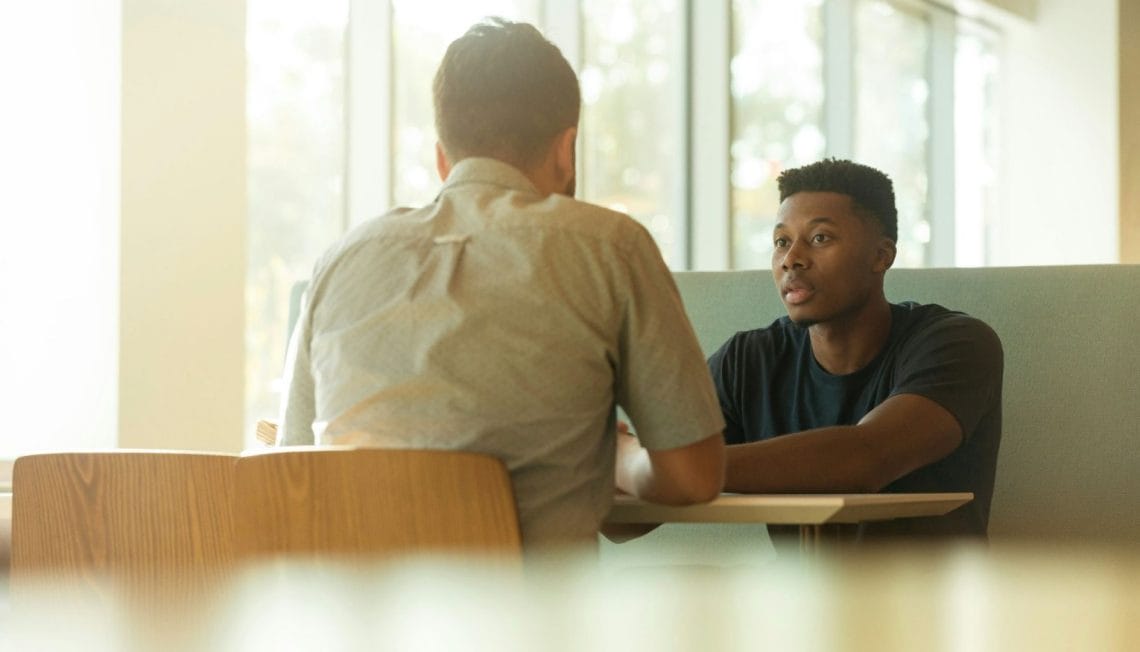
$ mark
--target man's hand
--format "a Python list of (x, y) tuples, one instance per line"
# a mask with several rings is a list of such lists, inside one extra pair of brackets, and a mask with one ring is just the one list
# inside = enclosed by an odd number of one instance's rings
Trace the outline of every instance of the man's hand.
[[(642, 536), (657, 528), (661, 524), (619, 523), (603, 523), (599, 532), (613, 543), (622, 543)], [(617, 438), (617, 458), (620, 462), (625, 457), (636, 455), (638, 451), (642, 449), (635, 435), (630, 429), (628, 423), (618, 420), (616, 429)], [(621, 486), (616, 486), (616, 490), (619, 495), (629, 495), (628, 491), (623, 490)]]
[[(616, 431), (616, 468), (620, 469), (631, 460), (645, 452), (635, 434), (630, 429), (627, 423), (618, 420)], [(619, 493), (635, 494), (633, 487), (623, 486), (624, 475), (619, 471), (615, 473), (615, 486)]]

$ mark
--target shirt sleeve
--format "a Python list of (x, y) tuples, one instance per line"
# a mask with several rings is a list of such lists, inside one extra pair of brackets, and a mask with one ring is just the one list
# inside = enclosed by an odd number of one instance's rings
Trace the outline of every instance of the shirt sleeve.
[(283, 381), (282, 403), (279, 418), (277, 446), (316, 444), (313, 426), (315, 419), (315, 385), (312, 374), (310, 353), (311, 329), (311, 313), (307, 294), (303, 299), (299, 318), (291, 337), (286, 358)]
[(632, 245), (617, 264), (624, 272), (624, 286), (619, 294), (623, 299), (616, 392), (617, 402), (629, 416), (643, 446), (657, 450), (685, 446), (722, 432), (724, 423), (708, 368), (672, 277), (649, 233), (639, 226)]
[(960, 313), (952, 313), (931, 323), (907, 342), (900, 351), (898, 376), (891, 394), (915, 394), (931, 399), (945, 408), (959, 421), (965, 439), (973, 433), (981, 419), (1000, 401), (1003, 378), (1003, 352), (1000, 340), (994, 331), (982, 321)]

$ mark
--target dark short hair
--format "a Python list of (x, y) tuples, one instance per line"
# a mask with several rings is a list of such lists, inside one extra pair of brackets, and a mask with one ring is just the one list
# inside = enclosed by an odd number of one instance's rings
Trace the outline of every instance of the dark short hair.
[(433, 82), (433, 94), (437, 134), (447, 156), (453, 163), (470, 156), (489, 156), (527, 170), (540, 162), (555, 136), (566, 129), (577, 125), (580, 111), (580, 91), (576, 75), (557, 47), (530, 24), (513, 22), (498, 18), (488, 18), (472, 27), (448, 47)]
[(897, 212), (892, 181), (886, 174), (874, 168), (847, 160), (828, 158), (805, 166), (784, 170), (778, 178), (780, 201), (800, 192), (832, 192), (846, 195), (851, 198), (856, 212), (869, 216), (881, 224), (884, 235), (897, 242)]

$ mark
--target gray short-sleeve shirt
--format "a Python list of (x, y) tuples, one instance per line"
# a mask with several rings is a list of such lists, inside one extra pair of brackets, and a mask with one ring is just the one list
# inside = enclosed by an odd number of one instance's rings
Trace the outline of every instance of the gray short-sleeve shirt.
[(520, 171), (493, 159), (471, 158), (456, 164), (435, 203), (416, 210), (399, 209), (351, 231), (318, 262), (290, 347), (279, 444), (349, 444), (470, 450), (500, 457), (511, 471), (526, 546), (592, 541), (613, 497), (614, 405), (624, 408), (647, 449), (675, 449), (722, 431), (723, 420), (706, 365), (669, 272), (647, 231), (628, 216), (560, 195), (542, 196)]

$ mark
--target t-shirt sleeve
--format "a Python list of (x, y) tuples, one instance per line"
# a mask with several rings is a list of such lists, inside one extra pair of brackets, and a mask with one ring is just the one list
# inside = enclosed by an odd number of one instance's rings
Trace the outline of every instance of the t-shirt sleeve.
[(742, 335), (738, 334), (728, 340), (708, 358), (708, 366), (713, 381), (721, 411), (725, 421), (724, 436), (726, 444), (740, 444), (746, 442), (741, 411), (741, 400), (738, 375), (742, 372), (740, 354), (742, 347)]
[(940, 318), (928, 325), (900, 349), (898, 377), (890, 395), (915, 394), (931, 399), (948, 410), (959, 421), (965, 439), (975, 430), (979, 422), (1000, 398), (1003, 379), (1003, 352), (1000, 340), (994, 331), (981, 320), (957, 313)]
[(629, 417), (642, 445), (650, 449), (671, 449), (691, 444), (722, 431), (724, 423), (708, 369), (671, 274), (648, 233), (639, 227), (633, 242), (617, 265), (623, 268), (619, 295), (623, 300), (616, 393), (617, 401)]

